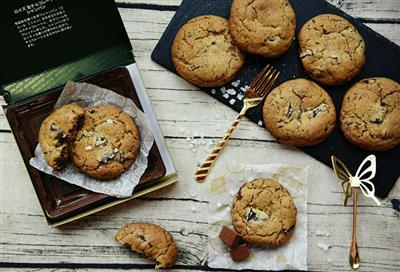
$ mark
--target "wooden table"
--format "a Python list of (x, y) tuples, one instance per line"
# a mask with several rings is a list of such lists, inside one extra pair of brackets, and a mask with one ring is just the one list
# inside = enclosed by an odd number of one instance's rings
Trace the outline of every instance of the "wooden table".
[[(207, 259), (207, 225), (208, 183), (198, 184), (191, 178), (197, 166), (205, 157), (211, 145), (200, 146), (192, 150), (186, 137), (202, 135), (212, 143), (216, 143), (234, 118), (236, 113), (186, 82), (153, 62), (150, 58), (151, 52), (180, 3), (180, 0), (118, 0), (119, 10), (132, 43), (135, 56), (170, 151), (179, 172), (180, 182), (166, 189), (109, 209), (63, 227), (50, 229), (47, 225), (15, 141), (3, 113), (0, 114), (1, 216), (1, 271), (68, 271), (76, 269), (87, 271), (127, 268), (146, 271), (154, 267), (151, 262), (118, 245), (112, 237), (119, 227), (131, 221), (147, 221), (162, 225), (172, 233), (180, 250), (176, 268), (184, 270), (210, 270), (205, 264)], [(324, 270), (349, 271), (348, 260), (349, 243), (351, 238), (352, 208), (342, 206), (342, 193), (338, 182), (329, 168), (296, 149), (278, 144), (265, 130), (244, 119), (218, 161), (211, 177), (216, 177), (224, 172), (224, 168), (228, 163), (243, 162), (257, 164), (283, 162), (310, 166), (311, 174), (309, 182), (308, 215), (308, 266), (310, 270)], [(359, 220), (359, 249), (362, 260), (361, 271), (400, 271), (400, 242), (399, 211), (394, 209), (393, 199), (400, 200), (400, 183), (398, 182), (389, 197), (383, 200), (383, 207), (377, 207), (370, 200), (360, 197)], [(360, 19), (370, 27), (400, 45), (400, 0), (331, 0), (329, 1), (351, 15)], [(329, 237), (317, 235), (322, 231), (329, 232)]]

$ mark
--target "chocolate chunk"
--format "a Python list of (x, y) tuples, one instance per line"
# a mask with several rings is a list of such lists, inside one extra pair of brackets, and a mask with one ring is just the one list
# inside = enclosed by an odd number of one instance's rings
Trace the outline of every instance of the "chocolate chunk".
[(230, 252), (230, 255), (233, 261), (238, 262), (243, 261), (248, 258), (249, 254), (249, 249), (247, 244), (243, 244), (235, 248), (232, 248)]
[(246, 216), (246, 221), (251, 221), (249, 220), (258, 221), (258, 219), (257, 214), (252, 210), (254, 209), (250, 209)]
[(106, 137), (102, 136), (97, 136), (95, 142), (95, 146), (99, 146), (103, 145), (107, 143), (107, 141)]
[(115, 154), (111, 152), (105, 154), (104, 155), (101, 161), (99, 162), (103, 163), (106, 163), (110, 160), (114, 158)]
[(315, 118), (321, 111), (322, 113), (322, 109), (321, 108), (317, 108), (313, 110), (312, 113), (312, 117)]
[(122, 161), (123, 163), (125, 159), (125, 155), (126, 155), (124, 151), (122, 151), (119, 153), (119, 157), (118, 161), (122, 163)]
[(241, 239), (241, 238), (236, 232), (225, 226), (224, 226), (221, 231), (219, 235), (219, 238), (226, 244), (231, 247), (235, 247), (236, 246), (240, 243)]
[(59, 129), (55, 123), (52, 123), (50, 127), (50, 130), (53, 131), (59, 131)]
[(288, 107), (286, 115), (287, 118), (290, 118), (292, 114), (294, 109), (293, 108), (290, 102), (288, 105)]

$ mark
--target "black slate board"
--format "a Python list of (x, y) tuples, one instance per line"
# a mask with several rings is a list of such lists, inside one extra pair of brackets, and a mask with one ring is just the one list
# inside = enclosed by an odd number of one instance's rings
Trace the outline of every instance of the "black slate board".
[[(351, 82), (343, 86), (337, 87), (325, 87), (332, 97), (339, 114), (342, 98), (350, 86), (361, 79), (374, 76), (384, 76), (400, 82), (400, 47), (383, 37), (366, 26), (325, 1), (317, 0), (292, 0), (291, 3), (296, 13), (297, 20), (296, 35), (304, 23), (316, 15), (327, 13), (337, 14), (349, 20), (358, 30), (366, 42), (366, 63), (360, 75)], [(298, 45), (296, 40), (287, 53), (276, 59), (267, 59), (260, 57), (248, 55), (244, 68), (240, 72), (234, 80), (240, 80), (240, 85), (236, 87), (229, 84), (222, 88), (213, 89), (201, 88), (206, 92), (238, 112), (242, 107), (242, 102), (237, 95), (231, 95), (225, 91), (233, 88), (239, 95), (243, 92), (239, 88), (248, 84), (251, 80), (268, 62), (281, 72), (276, 85), (293, 78), (307, 77), (304, 72), (298, 54)], [(228, 18), (230, 12), (231, 0), (184, 0), (152, 53), (152, 59), (169, 70), (176, 72), (172, 62), (170, 51), (173, 40), (180, 27), (193, 17), (209, 14), (217, 15)], [(362, 161), (366, 156), (372, 153), (358, 148), (346, 141), (337, 126), (332, 135), (322, 143), (316, 146), (301, 149), (318, 160), (331, 167), (331, 155), (335, 155), (344, 161), (350, 170), (354, 174)], [(373, 153), (377, 156), (377, 174), (373, 181), (376, 188), (376, 195), (380, 197), (386, 197), (400, 175), (400, 145), (390, 151)], [(262, 105), (249, 111), (246, 117), (262, 126)]]

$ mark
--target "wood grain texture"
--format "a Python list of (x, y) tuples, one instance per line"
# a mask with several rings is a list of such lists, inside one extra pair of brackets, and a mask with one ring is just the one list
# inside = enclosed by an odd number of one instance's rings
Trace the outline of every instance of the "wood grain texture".
[[(150, 54), (173, 15), (173, 11), (161, 11), (153, 6), (179, 6), (180, 0), (124, 0), (117, 3), (127, 3), (131, 6), (119, 9), (133, 46), (135, 56), (167, 144), (179, 173), (180, 182), (173, 186), (101, 212), (61, 228), (49, 229), (15, 142), (3, 113), (0, 110), (0, 164), (1, 214), (0, 238), (1, 252), (0, 261), (5, 263), (1, 271), (76, 271), (109, 271), (114, 268), (151, 271), (152, 262), (132, 253), (126, 248), (119, 246), (113, 237), (119, 227), (131, 221), (148, 221), (162, 225), (172, 233), (180, 250), (178, 258), (178, 270), (209, 270), (204, 264), (207, 257), (207, 231), (208, 183), (198, 185), (192, 178), (194, 171), (236, 116), (236, 112), (221, 104), (193, 86), (151, 61)], [(283, 162), (310, 166), (308, 210), (308, 265), (310, 270), (320, 271), (324, 270), (349, 271), (347, 257), (351, 237), (352, 207), (342, 207), (342, 195), (340, 186), (330, 169), (294, 148), (278, 144), (265, 130), (244, 119), (212, 171), (210, 178), (216, 177), (223, 173), (227, 164), (245, 162), (251, 164)], [(389, 197), (382, 201), (382, 208), (375, 207), (371, 201), (360, 196), (358, 241), (362, 264), (360, 271), (400, 271), (400, 243), (399, 212), (393, 209), (391, 199), (400, 199), (400, 183), (398, 182)], [(331, 0), (330, 2), (352, 15), (366, 21), (370, 27), (400, 45), (400, 2), (396, 0), (369, 1), (365, 0)], [(187, 136), (195, 136), (195, 143), (207, 142), (203, 145), (190, 146)], [(329, 236), (318, 236), (321, 231), (329, 232)], [(321, 250), (320, 246), (328, 246), (328, 251)]]

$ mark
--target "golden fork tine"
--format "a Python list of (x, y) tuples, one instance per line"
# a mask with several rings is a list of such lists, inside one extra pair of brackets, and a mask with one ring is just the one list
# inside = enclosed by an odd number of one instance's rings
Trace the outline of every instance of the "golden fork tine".
[(280, 73), (276, 71), (275, 72), (273, 76), (272, 74), (272, 79), (268, 82), (264, 85), (266, 86), (262, 86), (261, 91), (262, 89), (260, 96), (264, 97), (271, 89), (272, 85), (274, 84)]
[(254, 87), (253, 91), (257, 93), (260, 96), (258, 93), (258, 92), (262, 91), (262, 86), (269, 81), (271, 76), (274, 72), (274, 69), (270, 69), (263, 77), (263, 78), (259, 83), (258, 85)]
[(261, 71), (263, 72), (261, 72), (257, 75), (255, 79), (253, 79), (253, 80), (249, 86), (249, 88), (254, 88), (254, 86), (259, 80), (263, 75), (265, 72), (270, 66), (269, 64)]
[(238, 115), (236, 119), (232, 124), (223, 137), (211, 153), (197, 170), (194, 175), (195, 179), (199, 182), (204, 182), (207, 177), (210, 170), (214, 164), (217, 158), (223, 149), (225, 145), (231, 136), (234, 130), (244, 116), (247, 110), (260, 104), (264, 97), (264, 96), (271, 88), (279, 75), (279, 72), (275, 70), (271, 65), (267, 65), (255, 78), (249, 85), (249, 90), (245, 93), (245, 97), (243, 101), (243, 107), (241, 111)]

